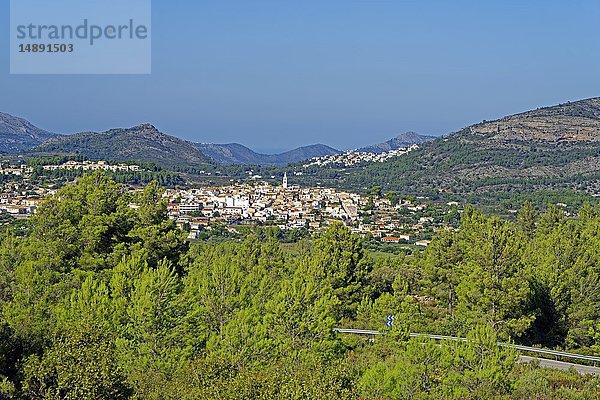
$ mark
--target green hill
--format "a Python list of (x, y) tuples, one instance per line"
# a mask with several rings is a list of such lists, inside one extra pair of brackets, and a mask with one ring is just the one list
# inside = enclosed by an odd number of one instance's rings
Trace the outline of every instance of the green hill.
[(36, 152), (67, 154), (80, 154), (93, 159), (104, 159), (120, 161), (130, 160), (152, 162), (166, 167), (181, 166), (196, 166), (211, 163), (211, 159), (202, 153), (193, 143), (162, 133), (149, 123), (129, 128), (112, 129), (102, 133), (92, 132), (84, 132), (50, 139), (35, 149)]
[(421, 145), (420, 149), (405, 155), (362, 168), (340, 170), (322, 169), (315, 171), (316, 178), (340, 186), (354, 188), (366, 188), (378, 185), (387, 190), (394, 190), (409, 194), (422, 194), (445, 193), (463, 196), (492, 195), (499, 192), (570, 189), (583, 191), (593, 194), (600, 193), (600, 98), (594, 98), (535, 110), (473, 125), (447, 136)]

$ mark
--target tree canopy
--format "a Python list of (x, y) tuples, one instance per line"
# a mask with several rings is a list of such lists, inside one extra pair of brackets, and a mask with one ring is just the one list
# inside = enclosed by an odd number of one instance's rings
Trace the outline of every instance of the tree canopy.
[[(554, 207), (540, 213), (526, 205), (515, 223), (487, 216), (470, 207), (461, 216), (461, 229), (438, 234), (426, 250), (409, 256), (372, 258), (357, 236), (341, 223), (335, 223), (297, 247), (284, 246), (271, 234), (248, 235), (243, 241), (187, 244), (184, 233), (168, 218), (160, 187), (155, 182), (132, 194), (102, 173), (93, 173), (61, 189), (42, 206), (31, 221), (31, 234), (18, 238), (8, 231), (0, 235), (0, 398), (27, 399), (369, 399), (596, 398), (600, 381), (568, 372), (549, 372), (533, 366), (516, 364), (516, 353), (496, 345), (500, 341), (549, 346), (590, 353), (600, 351), (600, 210), (591, 206), (582, 207), (577, 218), (569, 218)], [(408, 332), (465, 335), (468, 341), (435, 343), (409, 338)], [(374, 341), (333, 332), (334, 327), (379, 329), (387, 334)]]

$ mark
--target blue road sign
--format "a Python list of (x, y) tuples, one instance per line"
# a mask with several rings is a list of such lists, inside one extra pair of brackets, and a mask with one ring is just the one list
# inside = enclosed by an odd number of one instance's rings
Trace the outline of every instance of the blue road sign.
[(388, 315), (386, 318), (386, 326), (389, 328), (393, 327), (393, 322), (395, 318), (395, 316), (393, 315)]

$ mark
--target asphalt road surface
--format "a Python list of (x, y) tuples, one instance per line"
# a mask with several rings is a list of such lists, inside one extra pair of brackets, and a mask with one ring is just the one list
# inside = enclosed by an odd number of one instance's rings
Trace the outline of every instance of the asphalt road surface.
[(561, 370), (568, 370), (573, 367), (578, 373), (583, 374), (591, 374), (600, 375), (600, 367), (596, 367), (560, 361), (539, 358), (527, 356), (519, 356), (519, 362), (524, 363), (535, 361), (539, 361), (540, 367), (551, 368)]

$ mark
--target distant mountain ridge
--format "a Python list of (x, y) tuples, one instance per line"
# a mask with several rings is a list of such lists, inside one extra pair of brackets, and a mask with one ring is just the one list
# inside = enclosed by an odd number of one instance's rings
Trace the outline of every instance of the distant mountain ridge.
[[(0, 152), (11, 153), (20, 153), (24, 152), (62, 154), (81, 154), (93, 159), (100, 159), (149, 161), (165, 166), (191, 166), (215, 162), (226, 165), (284, 166), (314, 158), (335, 155), (343, 152), (323, 144), (316, 144), (304, 146), (278, 154), (262, 154), (238, 143), (223, 144), (201, 143), (194, 143), (162, 133), (150, 124), (144, 124), (129, 128), (119, 128), (101, 132), (82, 132), (64, 136), (51, 133), (35, 126), (23, 119), (4, 113), (0, 113)], [(406, 132), (386, 142), (364, 147), (358, 151), (380, 153), (432, 140), (433, 137), (420, 135), (413, 132)]]
[(381, 153), (402, 148), (408, 147), (415, 144), (421, 144), (426, 142), (431, 141), (436, 139), (436, 137), (424, 135), (421, 135), (415, 132), (405, 132), (383, 143), (376, 144), (363, 147), (355, 151), (362, 152)]
[[(202, 152), (221, 164), (230, 165), (236, 164), (241, 165), (281, 166), (304, 161), (314, 158), (335, 155), (342, 153), (341, 151), (322, 144), (318, 144), (300, 147), (280, 154), (264, 154), (258, 153), (243, 145), (236, 143), (224, 144), (198, 143), (197, 146)], [(416, 144), (420, 144), (437, 139), (432, 136), (421, 135), (414, 132), (405, 132), (383, 143), (366, 146), (353, 151), (361, 152), (380, 153), (407, 147)]]
[(165, 166), (188, 166), (203, 165), (216, 162), (223, 164), (282, 166), (312, 158), (340, 153), (340, 151), (322, 144), (304, 146), (279, 154), (260, 154), (238, 143), (226, 144), (198, 144), (162, 133), (150, 124), (144, 124), (129, 128), (119, 128), (101, 132), (81, 132), (70, 135), (59, 135), (48, 132), (35, 126), (23, 119), (4, 113), (0, 113), (0, 152), (11, 153), (81, 154), (93, 159), (150, 161)]
[(103, 132), (82, 132), (67, 136), (63, 136), (50, 139), (34, 149), (35, 152), (70, 154), (81, 154), (93, 159), (108, 159), (118, 161), (133, 160), (151, 162), (164, 166), (188, 166), (205, 165), (213, 161), (200, 151), (193, 143), (161, 132), (151, 124), (143, 124), (134, 127), (113, 129)]
[(249, 165), (272, 166), (284, 166), (289, 164), (303, 161), (315, 157), (319, 157), (341, 153), (340, 151), (328, 146), (322, 144), (318, 144), (300, 147), (280, 154), (263, 154), (255, 152), (247, 147), (237, 143), (223, 144), (218, 144), (198, 143), (198, 148), (205, 154), (221, 164), (230, 165), (234, 164)]
[(16, 153), (30, 149), (57, 135), (39, 128), (24, 119), (0, 112), (0, 152), (9, 153)]

